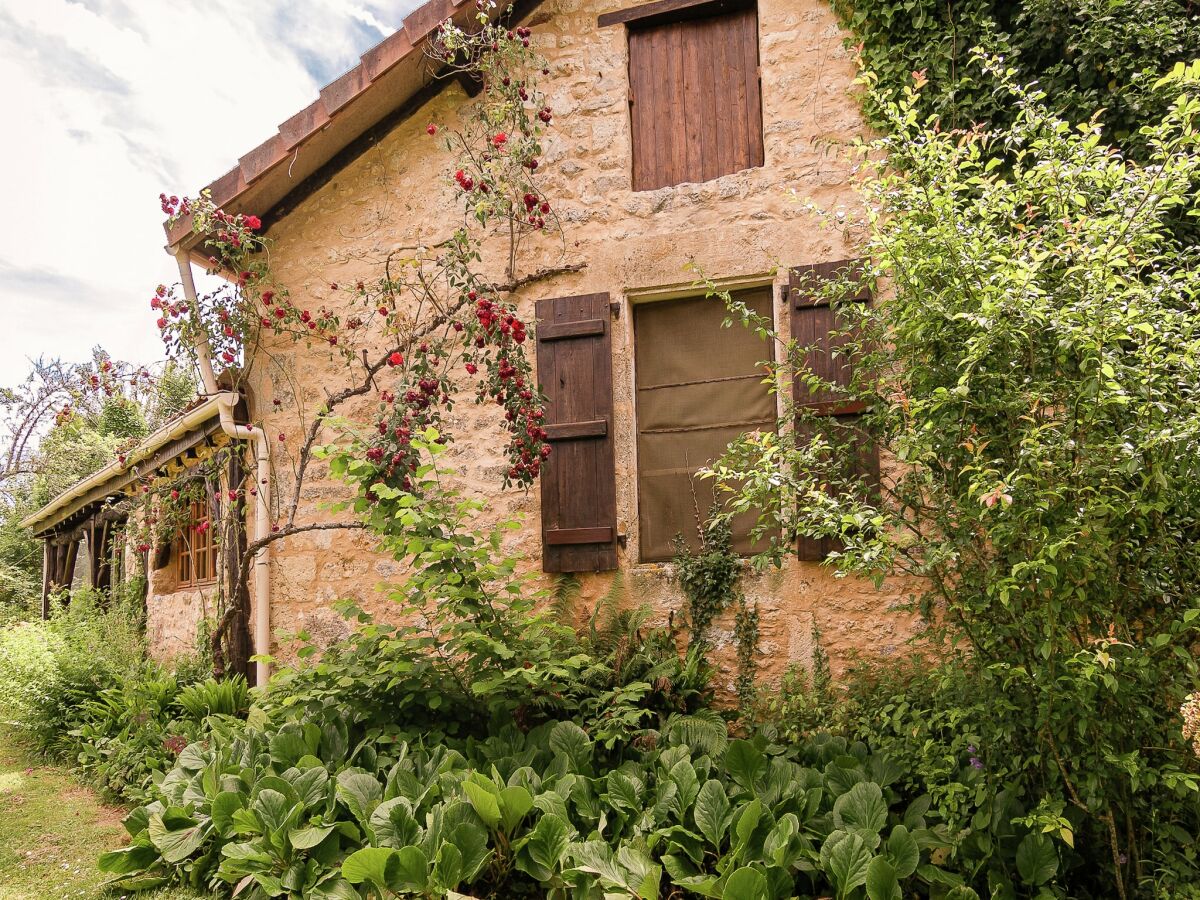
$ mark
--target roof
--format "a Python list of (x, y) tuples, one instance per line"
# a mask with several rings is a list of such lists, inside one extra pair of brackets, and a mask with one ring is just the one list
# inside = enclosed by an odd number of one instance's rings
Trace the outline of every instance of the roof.
[[(337, 156), (383, 121), (415, 111), (415, 100), (423, 100), (422, 91), (430, 86), (431, 73), (425, 59), (424, 44), (440, 23), (451, 18), (463, 25), (476, 8), (474, 0), (429, 0), (407, 16), (399, 30), (362, 55), (359, 64), (320, 90), (318, 99), (282, 123), (275, 134), (240, 158), (237, 166), (207, 186), (214, 204), (231, 213), (250, 213), (264, 217), (292, 192), (316, 175)], [(165, 224), (170, 253), (181, 247), (194, 250), (199, 241), (192, 233), (191, 217)], [(518, 19), (536, 7), (541, 0), (521, 0), (515, 4)]]
[(192, 437), (204, 438), (210, 429), (204, 427), (219, 417), (220, 395), (204, 399), (163, 425), (124, 455), (124, 460), (116, 460), (58, 495), (43, 507), (23, 520), (20, 526), (43, 532), (58, 525), (84, 507), (113, 495), (140, 476), (139, 464), (147, 463), (146, 469), (152, 470), (190, 448)]

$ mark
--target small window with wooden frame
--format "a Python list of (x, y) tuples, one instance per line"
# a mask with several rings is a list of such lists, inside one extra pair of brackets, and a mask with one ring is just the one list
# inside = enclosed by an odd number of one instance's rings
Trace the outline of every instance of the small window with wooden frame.
[(633, 190), (643, 191), (689, 182), (704, 182), (739, 171), (764, 165), (763, 115), (759, 67), (758, 16), (755, 0), (659, 0), (648, 4), (599, 16), (599, 25), (626, 24), (628, 35)]
[[(769, 387), (762, 363), (771, 358), (772, 346), (753, 330), (742, 326), (722, 327), (727, 314), (726, 305), (717, 297), (695, 297), (639, 302), (633, 308), (637, 435), (637, 465), (640, 562), (666, 561), (674, 557), (678, 536), (694, 549), (698, 548), (700, 528), (714, 504), (712, 481), (698, 478), (697, 471), (717, 459), (731, 441), (751, 430), (776, 430), (777, 402)], [(732, 296), (762, 317), (772, 319), (772, 288), (766, 286), (734, 292)], [(758, 516), (750, 513), (735, 517), (732, 523), (734, 549), (745, 556), (757, 550), (750, 534)]]
[(191, 500), (187, 521), (180, 529), (176, 539), (177, 585), (181, 588), (202, 586), (214, 583), (217, 578), (217, 563), (218, 549), (214, 539), (213, 528), (212, 501), (210, 497)]

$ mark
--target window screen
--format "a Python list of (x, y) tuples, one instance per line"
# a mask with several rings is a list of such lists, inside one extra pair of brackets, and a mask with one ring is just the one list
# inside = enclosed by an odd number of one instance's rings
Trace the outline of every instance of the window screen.
[(762, 108), (758, 66), (758, 16), (753, 4), (737, 11), (659, 24), (629, 26), (629, 62), (634, 190), (647, 190), (687, 182), (701, 182), (764, 164)]
[[(729, 442), (747, 431), (775, 428), (777, 403), (763, 380), (766, 374), (759, 363), (770, 357), (770, 346), (752, 331), (738, 325), (722, 328), (727, 311), (721, 299), (705, 297), (647, 303), (634, 306), (635, 354), (637, 398), (640, 559), (644, 561), (668, 560), (674, 555), (673, 540), (680, 534), (693, 546), (698, 545), (698, 521), (705, 519), (714, 499), (710, 482), (694, 477), (697, 470), (717, 458)], [(734, 296), (762, 316), (771, 317), (771, 289), (737, 292)], [(749, 534), (756, 516), (747, 513), (734, 522), (734, 544), (739, 553), (753, 552)]]

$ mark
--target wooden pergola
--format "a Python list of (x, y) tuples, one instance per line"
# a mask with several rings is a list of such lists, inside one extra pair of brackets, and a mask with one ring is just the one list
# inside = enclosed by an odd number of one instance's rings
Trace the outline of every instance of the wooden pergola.
[(129, 515), (126, 493), (146, 473), (154, 472), (180, 458), (194, 458), (198, 449), (220, 432), (219, 422), (214, 419), (205, 425), (165, 444), (138, 465), (124, 470), (87, 491), (37, 524), (35, 534), (44, 541), (42, 604), (43, 618), (49, 615), (51, 596), (73, 585), (81, 547), (85, 553), (89, 569), (88, 582), (91, 588), (106, 589), (112, 586), (114, 562), (120, 562), (116, 539), (122, 532)]

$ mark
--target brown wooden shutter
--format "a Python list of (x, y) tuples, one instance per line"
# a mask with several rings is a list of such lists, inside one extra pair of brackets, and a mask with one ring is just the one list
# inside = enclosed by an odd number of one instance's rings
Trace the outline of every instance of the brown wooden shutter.
[(763, 120), (759, 77), (758, 16), (753, 3), (743, 9), (679, 21), (629, 22), (629, 67), (634, 190), (648, 190), (688, 182), (701, 182), (764, 164)]
[(540, 474), (543, 566), (545, 572), (581, 572), (610, 570), (617, 568), (615, 466), (614, 458), (611, 342), (608, 293), (540, 300), (537, 304), (537, 360), (539, 384), (547, 399), (545, 426), (552, 451)]
[[(805, 361), (808, 368), (825, 381), (838, 385), (849, 385), (853, 374), (853, 360), (835, 353), (846, 340), (830, 334), (842, 328), (828, 300), (816, 295), (823, 283), (854, 275), (861, 267), (861, 261), (850, 260), (816, 264), (793, 268), (790, 273), (788, 291), (792, 337), (799, 345), (811, 347)], [(864, 407), (861, 402), (848, 402), (835, 391), (812, 390), (797, 377), (794, 387), (796, 407), (818, 415), (834, 416), (849, 426), (858, 420)], [(867, 484), (874, 485), (879, 481), (878, 447), (861, 431), (857, 440), (858, 470)], [(800, 560), (821, 561), (838, 546), (832, 539), (816, 539), (800, 536), (796, 551)], [(811, 439), (811, 433), (797, 418), (796, 435), (798, 443)], [(856, 295), (845, 299), (859, 302), (870, 302), (870, 293), (863, 287)]]

